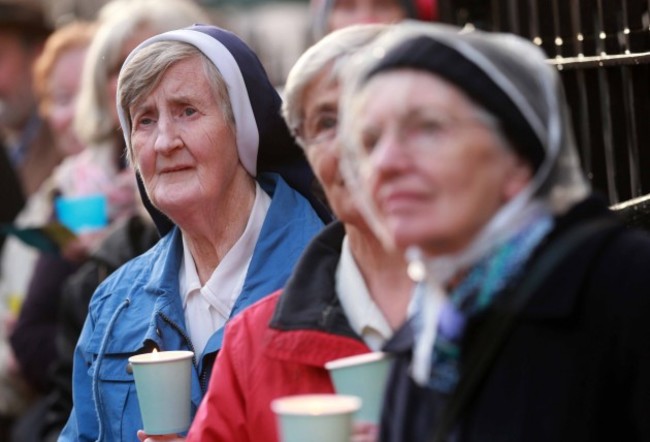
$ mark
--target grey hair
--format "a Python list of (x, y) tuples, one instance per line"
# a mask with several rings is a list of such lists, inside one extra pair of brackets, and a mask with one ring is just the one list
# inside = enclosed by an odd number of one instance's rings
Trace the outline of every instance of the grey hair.
[(300, 135), (304, 116), (304, 105), (303, 100), (305, 91), (312, 81), (327, 66), (332, 65), (331, 75), (332, 79), (338, 79), (343, 66), (348, 58), (353, 54), (376, 38), (391, 26), (378, 24), (370, 25), (355, 25), (331, 33), (309, 48), (297, 61), (289, 73), (284, 90), (284, 99), (282, 107), (282, 114), (289, 128), (300, 146), (304, 148), (305, 144)]
[(99, 27), (97, 33), (89, 47), (83, 70), (80, 90), (74, 125), (82, 141), (89, 145), (98, 144), (111, 139), (115, 136), (117, 123), (114, 119), (112, 111), (115, 101), (107, 96), (106, 89), (110, 77), (118, 72), (121, 66), (123, 46), (134, 34), (143, 29), (149, 30), (152, 35), (187, 26), (197, 22), (209, 22), (209, 17), (197, 4), (187, 0), (113, 0), (105, 5), (99, 12)]
[[(145, 99), (158, 85), (169, 68), (179, 62), (197, 57), (202, 61), (203, 72), (210, 85), (213, 97), (218, 103), (228, 126), (234, 135), (236, 126), (234, 115), (226, 83), (222, 75), (217, 68), (199, 49), (187, 43), (176, 41), (160, 41), (145, 47), (135, 53), (120, 73), (117, 92), (118, 104), (123, 110), (128, 121), (132, 123), (130, 108)], [(131, 163), (133, 159), (132, 146), (128, 143), (127, 157)]]

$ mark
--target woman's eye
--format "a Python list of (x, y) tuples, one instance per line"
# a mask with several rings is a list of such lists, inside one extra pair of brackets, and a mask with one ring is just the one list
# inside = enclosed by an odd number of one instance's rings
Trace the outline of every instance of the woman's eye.
[(441, 132), (444, 128), (444, 124), (440, 120), (432, 119), (424, 119), (417, 121), (414, 125), (414, 130), (419, 132), (436, 133)]
[(334, 112), (324, 112), (326, 113), (321, 113), (308, 120), (306, 125), (305, 138), (311, 142), (317, 142), (332, 138), (331, 136), (335, 135), (338, 122), (338, 115)]
[(375, 147), (377, 143), (379, 138), (378, 134), (372, 132), (362, 133), (361, 141), (361, 145), (364, 151), (368, 153), (372, 152)]
[(196, 109), (188, 107), (184, 109), (183, 114), (186, 116), (191, 116), (195, 114), (197, 112)]
[(152, 118), (148, 117), (139, 117), (136, 121), (136, 126), (147, 126), (153, 123), (154, 120)]
[(317, 121), (316, 127), (317, 133), (327, 130), (331, 129), (336, 128), (338, 123), (336, 115), (325, 115), (320, 117)]

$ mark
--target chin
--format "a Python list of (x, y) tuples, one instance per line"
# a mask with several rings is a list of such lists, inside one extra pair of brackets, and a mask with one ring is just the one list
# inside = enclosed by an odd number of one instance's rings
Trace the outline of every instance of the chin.
[(415, 246), (427, 251), (431, 250), (435, 254), (443, 254), (449, 252), (450, 241), (446, 236), (436, 232), (432, 232), (429, 226), (425, 227), (412, 225), (404, 225), (391, 229), (395, 244), (400, 248), (406, 248)]

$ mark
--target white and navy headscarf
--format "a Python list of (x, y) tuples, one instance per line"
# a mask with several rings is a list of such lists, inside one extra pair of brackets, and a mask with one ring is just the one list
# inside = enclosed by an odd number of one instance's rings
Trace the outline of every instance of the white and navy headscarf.
[[(324, 220), (328, 220), (328, 214), (325, 208), (311, 193), (313, 174), (304, 157), (302, 149), (296, 144), (281, 115), (281, 99), (273, 86), (256, 54), (235, 34), (217, 27), (208, 25), (195, 25), (190, 27), (160, 34), (146, 40), (133, 50), (124, 62), (125, 67), (137, 52), (154, 43), (164, 41), (177, 41), (189, 44), (195, 47), (212, 62), (224, 78), (229, 94), (235, 122), (237, 147), (240, 160), (244, 168), (251, 176), (255, 177), (264, 172), (275, 172), (282, 176), (288, 184), (306, 197)], [(171, 229), (174, 223), (152, 206), (144, 190), (140, 177), (138, 177), (141, 196), (159, 231), (163, 235)], [(131, 123), (127, 117), (126, 110), (122, 108), (118, 97), (117, 110), (128, 150), (130, 148)]]
[[(422, 270), (428, 287), (420, 296), (417, 308), (423, 328), (417, 332), (413, 371), (414, 378), (422, 384), (429, 380), (430, 363), (441, 312), (449, 298), (445, 290), (448, 281), (462, 270), (470, 269), (486, 260), (506, 242), (516, 240), (516, 236), (525, 232), (532, 223), (564, 213), (588, 194), (590, 188), (580, 168), (567, 105), (559, 75), (547, 62), (544, 53), (531, 42), (513, 35), (461, 30), (447, 25), (410, 23), (398, 26), (395, 31), (379, 39), (349, 65), (341, 105), (341, 131), (343, 138), (343, 155), (341, 166), (347, 180), (361, 187), (359, 169), (364, 154), (355, 135), (355, 100), (371, 78), (381, 73), (404, 68), (421, 70), (439, 76), (460, 89), (477, 105), (495, 117), (501, 131), (515, 151), (532, 165), (533, 176), (528, 185), (498, 211), (464, 250), (452, 255), (425, 257), (416, 247), (409, 251), (408, 258)], [(369, 196), (364, 195), (360, 202), (369, 223), (389, 246), (390, 237), (377, 218), (376, 211)]]

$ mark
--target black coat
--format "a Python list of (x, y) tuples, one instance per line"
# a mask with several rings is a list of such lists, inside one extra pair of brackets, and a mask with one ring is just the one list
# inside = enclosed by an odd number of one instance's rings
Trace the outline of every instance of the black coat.
[[(541, 441), (633, 441), (650, 440), (650, 283), (650, 238), (643, 232), (627, 229), (619, 224), (593, 236), (564, 258), (553, 273), (534, 293), (509, 334), (473, 398), (463, 410), (450, 441)], [(397, 354), (397, 361), (387, 390), (381, 433), (382, 442), (427, 441), (448, 400), (438, 394), (414, 384), (408, 375), (413, 337), (408, 323), (385, 348)], [(612, 216), (601, 201), (590, 198), (559, 219), (553, 232), (531, 259), (530, 267), (557, 235), (572, 226), (590, 219)], [(463, 343), (461, 366), (467, 355), (478, 350), (472, 345), (491, 311), (470, 321)], [(516, 286), (509, 289), (516, 294)]]
[[(11, 163), (7, 154), (6, 148), (0, 141), (0, 223), (11, 223), (25, 204), (25, 200), (20, 181)], [(5, 235), (0, 231), (0, 249), (4, 243)]]

